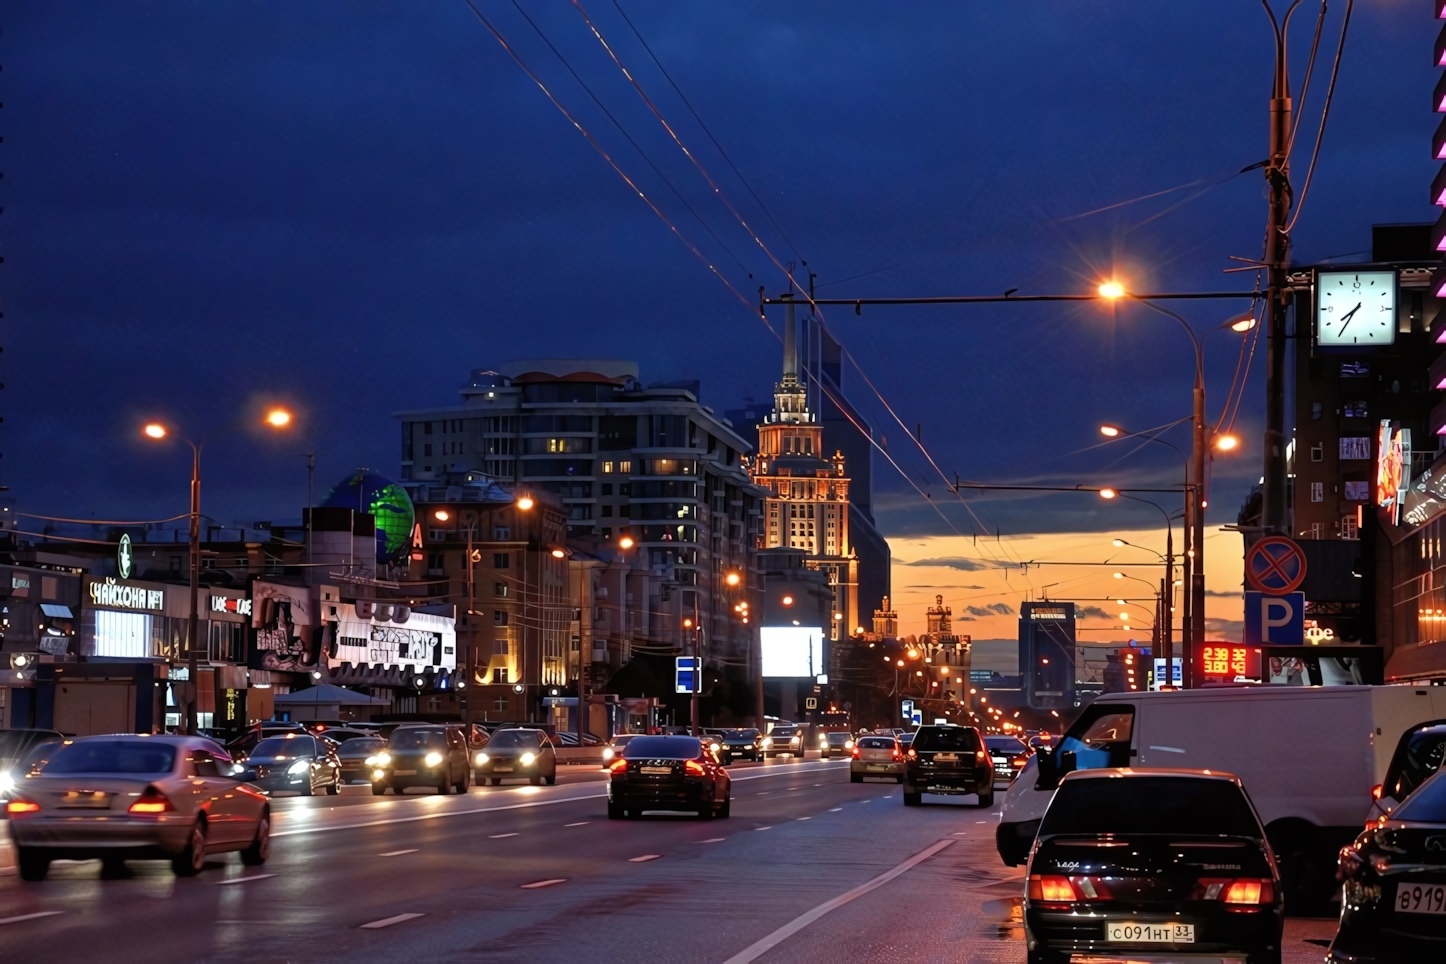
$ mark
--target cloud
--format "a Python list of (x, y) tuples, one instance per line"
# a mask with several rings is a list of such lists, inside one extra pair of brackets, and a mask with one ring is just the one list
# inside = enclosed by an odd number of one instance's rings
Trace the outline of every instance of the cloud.
[(950, 568), (962, 571), (976, 571), (998, 567), (986, 562), (965, 557), (955, 556), (923, 559), (912, 562), (901, 562), (902, 565), (918, 567), (939, 567)]
[(1076, 606), (1076, 618), (1113, 618), (1114, 615), (1097, 606)]
[(1228, 591), (1224, 591), (1209, 589), (1205, 589), (1205, 596), (1222, 597), (1236, 599), (1242, 598), (1242, 589), (1236, 589)]
[(960, 622), (965, 622), (976, 621), (975, 616), (970, 616), (964, 615), (954, 617), (954, 620)]
[(1244, 620), (1229, 620), (1211, 617), (1207, 617), (1205, 621), (1207, 632), (1210, 638), (1227, 641), (1240, 641), (1243, 637)]
[(1009, 615), (1014, 614), (1015, 610), (1009, 605), (1001, 602), (983, 606), (970, 606), (966, 607), (966, 612), (975, 617), (984, 617), (998, 615)]

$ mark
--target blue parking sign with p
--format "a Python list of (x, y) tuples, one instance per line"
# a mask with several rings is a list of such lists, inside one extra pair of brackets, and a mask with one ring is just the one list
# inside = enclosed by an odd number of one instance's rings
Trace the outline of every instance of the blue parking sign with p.
[(1273, 645), (1304, 645), (1304, 593), (1296, 592), (1278, 596), (1252, 591), (1245, 591), (1243, 643), (1248, 646)]

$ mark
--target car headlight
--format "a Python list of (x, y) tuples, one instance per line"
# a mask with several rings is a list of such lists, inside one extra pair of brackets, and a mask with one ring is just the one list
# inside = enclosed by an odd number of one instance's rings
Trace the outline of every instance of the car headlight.
[(287, 772), (291, 775), (298, 775), (307, 771), (311, 765), (309, 760), (298, 760), (290, 765)]
[(385, 779), (385, 771), (378, 769), (374, 771), (373, 778), (377, 780)]
[(429, 767), (435, 767), (442, 763), (444, 758), (442, 754), (434, 751), (427, 754), (424, 759), (425, 765)]
[(484, 752), (479, 752), (475, 758), (476, 765), (485, 765), (489, 759), (488, 755)]
[(0, 771), (0, 793), (10, 792), (15, 787), (15, 781), (10, 771)]
[(522, 766), (531, 766), (537, 759), (536, 755), (530, 752), (525, 752), (520, 756), (519, 761)]
[(721, 747), (719, 743), (711, 743), (710, 746), (711, 750), (716, 753), (720, 751)]
[(615, 754), (613, 747), (604, 747), (602, 754), (604, 760), (610, 760)]
[(852, 749), (855, 745), (853, 740), (846, 740), (844, 746), (845, 749)]
[(367, 766), (379, 767), (388, 765), (391, 761), (389, 754), (382, 752), (369, 757), (364, 761)]
[(801, 742), (801, 738), (799, 736), (795, 735), (790, 742), (797, 743)]
[(762, 740), (761, 746), (766, 747), (771, 746), (772, 742), (771, 737), (767, 737)]

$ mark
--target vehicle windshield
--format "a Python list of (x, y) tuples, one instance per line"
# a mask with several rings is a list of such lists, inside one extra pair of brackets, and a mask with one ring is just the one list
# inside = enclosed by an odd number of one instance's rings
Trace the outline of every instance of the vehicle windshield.
[(974, 730), (964, 727), (926, 727), (916, 733), (911, 745), (917, 751), (937, 751), (972, 752), (978, 748), (978, 738)]
[(250, 755), (254, 758), (281, 759), (289, 759), (311, 755), (313, 751), (313, 745), (311, 740), (298, 737), (291, 738), (283, 737), (264, 739), (260, 741)]
[(540, 731), (523, 729), (501, 730), (494, 734), (489, 744), (489, 748), (536, 748), (540, 746)]
[(776, 739), (781, 738), (790, 739), (796, 734), (797, 730), (791, 727), (780, 727), (771, 731), (770, 736)]
[(1262, 838), (1263, 832), (1241, 789), (1227, 780), (1169, 776), (1135, 776), (1127, 777), (1096, 777), (1064, 781), (1054, 795), (1039, 830), (1040, 836), (1063, 834), (1160, 834), (1202, 836), (1226, 835)]
[(1419, 729), (1405, 737), (1405, 746), (1399, 749), (1384, 783), (1384, 791), (1395, 800), (1403, 800), (1419, 787), (1439, 769), (1446, 752), (1446, 725), (1433, 725)]
[(1402, 804), (1390, 814), (1392, 819), (1425, 823), (1446, 823), (1446, 781), (1438, 770), (1437, 774), (1428, 779)]
[(757, 737), (759, 732), (758, 729), (728, 729), (724, 731), (725, 737), (729, 739), (751, 739)]
[(831, 745), (836, 745), (841, 746), (845, 744), (851, 739), (851, 734), (844, 732), (835, 732), (827, 734), (827, 742)]
[(69, 774), (168, 774), (175, 768), (176, 746), (137, 739), (77, 742), (61, 747), (44, 764), (40, 772), (46, 775)]
[(420, 728), (399, 728), (393, 732), (390, 742), (393, 749), (401, 750), (424, 749), (440, 749), (446, 746), (445, 731)]
[(701, 756), (700, 739), (678, 736), (674, 737), (642, 736), (629, 742), (623, 755), (627, 759), (692, 759)]
[(344, 745), (338, 748), (338, 753), (347, 757), (367, 755), (386, 749), (386, 742), (378, 738), (359, 738), (346, 741)]
[(986, 748), (992, 752), (1001, 752), (1015, 754), (1026, 752), (1028, 748), (1022, 741), (1015, 737), (1009, 736), (985, 736)]
[(891, 737), (864, 737), (859, 740), (857, 744), (860, 749), (877, 749), (892, 750), (896, 744), (895, 738)]

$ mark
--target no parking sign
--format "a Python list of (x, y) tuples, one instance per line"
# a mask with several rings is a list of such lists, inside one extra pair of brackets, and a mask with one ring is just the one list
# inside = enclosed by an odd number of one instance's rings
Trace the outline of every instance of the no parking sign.
[(1245, 576), (1250, 589), (1273, 596), (1284, 596), (1297, 590), (1305, 579), (1307, 567), (1304, 551), (1293, 540), (1280, 536), (1271, 536), (1258, 540), (1247, 552), (1245, 563)]

